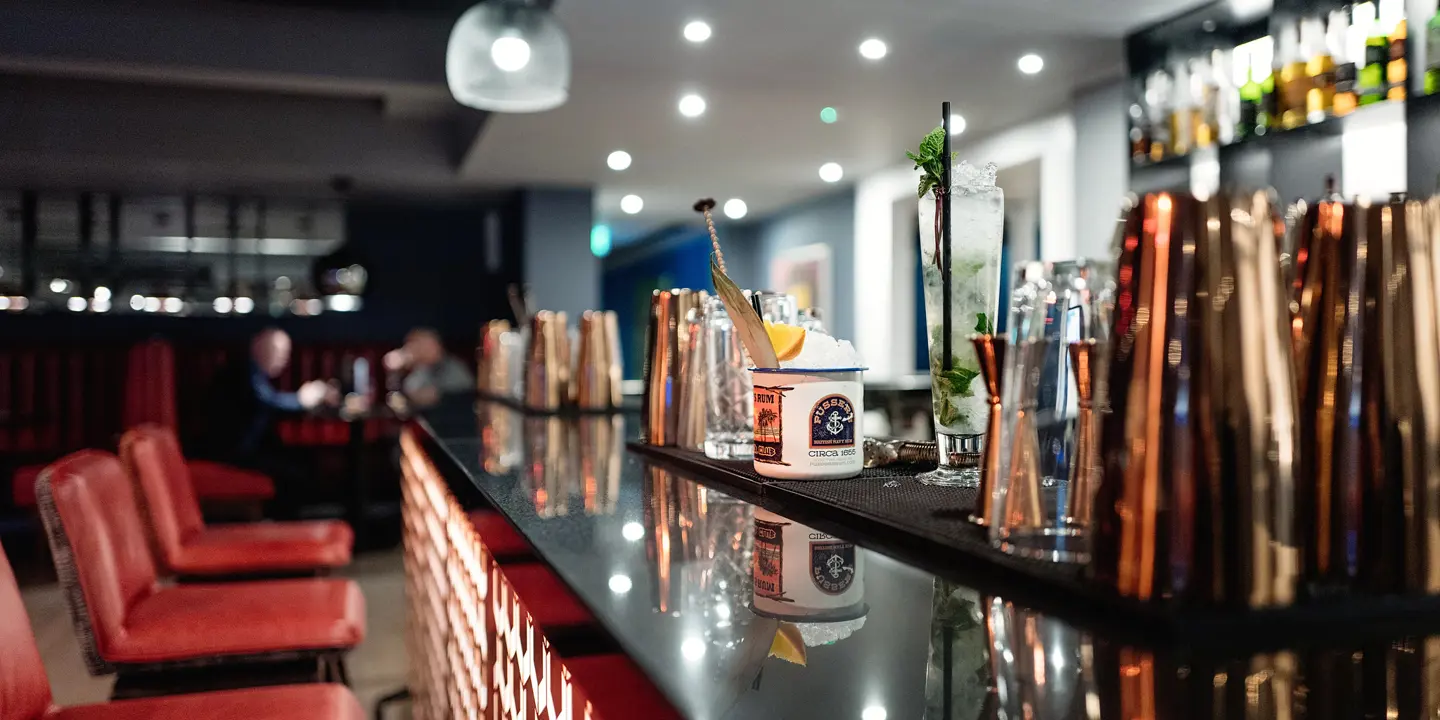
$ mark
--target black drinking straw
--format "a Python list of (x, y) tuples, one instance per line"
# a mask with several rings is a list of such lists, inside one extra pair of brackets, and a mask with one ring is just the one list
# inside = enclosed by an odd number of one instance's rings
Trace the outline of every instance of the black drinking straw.
[(944, 133), (942, 157), (942, 186), (936, 190), (942, 192), (941, 242), (942, 326), (942, 369), (947, 372), (953, 370), (952, 345), (951, 229), (949, 218), (951, 213), (951, 199), (950, 192), (952, 185), (950, 120), (951, 116), (950, 102), (944, 101), (942, 105), (942, 125)]

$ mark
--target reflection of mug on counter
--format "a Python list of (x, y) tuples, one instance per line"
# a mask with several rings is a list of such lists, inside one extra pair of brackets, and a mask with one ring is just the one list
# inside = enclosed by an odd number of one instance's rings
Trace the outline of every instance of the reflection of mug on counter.
[(866, 615), (868, 608), (864, 602), (863, 557), (856, 545), (758, 508), (755, 512), (752, 572), (754, 611), (763, 616), (800, 622), (832, 622), (857, 619)]

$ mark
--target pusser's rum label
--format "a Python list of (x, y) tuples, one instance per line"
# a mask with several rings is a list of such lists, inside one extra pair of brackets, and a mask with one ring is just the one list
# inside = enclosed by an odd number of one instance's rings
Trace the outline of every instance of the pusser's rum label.
[(757, 596), (779, 601), (790, 601), (785, 596), (783, 571), (784, 537), (783, 528), (790, 523), (779, 523), (755, 519), (754, 524), (754, 542), (752, 575), (754, 592)]
[(790, 465), (783, 458), (783, 408), (784, 392), (795, 389), (791, 387), (767, 387), (755, 386), (753, 390), (754, 394), (754, 461), (779, 465)]

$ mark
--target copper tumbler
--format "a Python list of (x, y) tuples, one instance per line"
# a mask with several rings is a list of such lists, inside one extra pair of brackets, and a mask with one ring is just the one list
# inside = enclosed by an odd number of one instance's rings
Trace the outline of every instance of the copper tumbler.
[(1006, 343), (1006, 337), (987, 334), (971, 336), (979, 363), (980, 374), (989, 400), (986, 435), (981, 464), (980, 483), (977, 490), (976, 505), (968, 519), (981, 526), (988, 526), (993, 510), (993, 496), (995, 479), (1000, 471), (1001, 459), (1003, 413), (1001, 393)]

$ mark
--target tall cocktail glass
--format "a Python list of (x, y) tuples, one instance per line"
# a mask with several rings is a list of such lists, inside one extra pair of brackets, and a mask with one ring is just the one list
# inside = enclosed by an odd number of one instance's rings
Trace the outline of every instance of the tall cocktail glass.
[(963, 162), (954, 167), (954, 184), (948, 189), (950, 205), (950, 239), (947, 247), (937, 218), (944, 215), (945, 192), (932, 191), (919, 200), (920, 249), (933, 408), (939, 454), (939, 468), (917, 478), (925, 484), (977, 488), (987, 420), (988, 402), (979, 374), (979, 363), (969, 337), (975, 333), (993, 333), (997, 305), (1003, 234), (1004, 203), (1002, 190), (996, 186), (996, 165), (976, 167)]

